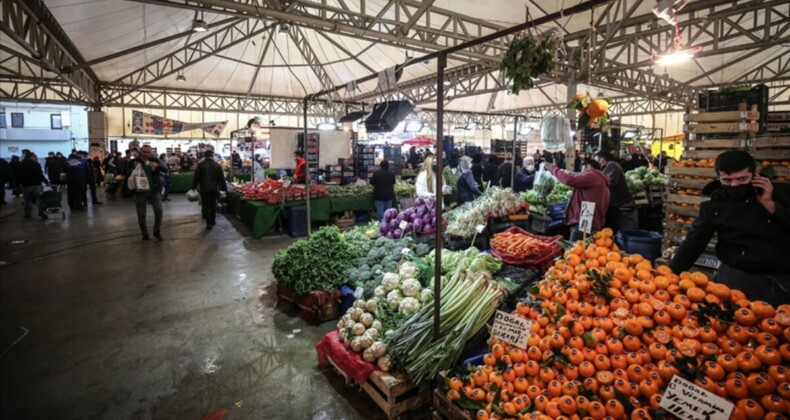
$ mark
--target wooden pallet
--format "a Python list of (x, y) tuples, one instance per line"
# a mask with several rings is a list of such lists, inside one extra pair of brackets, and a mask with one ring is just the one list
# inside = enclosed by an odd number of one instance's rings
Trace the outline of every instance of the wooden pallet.
[(749, 110), (747, 111), (730, 111), (708, 112), (700, 112), (684, 114), (684, 122), (695, 122), (699, 123), (708, 122), (735, 121), (745, 120), (750, 121), (754, 121), (759, 120), (760, 116), (759, 112), (755, 110)]

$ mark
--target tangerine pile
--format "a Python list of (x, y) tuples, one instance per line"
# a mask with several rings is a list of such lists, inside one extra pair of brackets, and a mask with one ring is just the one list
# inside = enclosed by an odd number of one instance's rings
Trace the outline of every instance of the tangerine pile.
[(470, 376), (449, 379), (447, 398), (469, 407), (478, 405), (477, 419), (511, 418), (516, 419), (593, 419), (614, 418), (649, 419), (663, 414), (659, 408), (663, 390), (674, 375), (680, 375), (695, 384), (734, 403), (733, 419), (787, 419), (790, 402), (790, 304), (775, 308), (764, 302), (747, 300), (742, 292), (712, 281), (702, 273), (674, 273), (666, 266), (656, 267), (639, 255), (624, 256), (612, 241), (612, 230), (605, 229), (594, 236), (594, 242), (585, 247), (579, 241), (552, 266), (532, 293), (533, 301), (518, 303), (516, 315), (534, 321), (525, 350), (491, 339), (491, 350)]

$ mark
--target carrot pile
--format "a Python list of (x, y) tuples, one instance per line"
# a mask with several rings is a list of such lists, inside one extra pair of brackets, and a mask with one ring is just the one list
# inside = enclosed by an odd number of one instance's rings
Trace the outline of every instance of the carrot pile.
[(490, 242), (491, 248), (501, 254), (506, 254), (510, 256), (521, 258), (545, 254), (549, 249), (549, 244), (531, 236), (521, 233), (505, 231), (494, 235)]

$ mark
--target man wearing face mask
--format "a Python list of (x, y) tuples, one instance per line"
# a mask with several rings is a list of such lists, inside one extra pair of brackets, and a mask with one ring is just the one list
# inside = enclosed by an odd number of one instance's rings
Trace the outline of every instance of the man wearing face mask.
[(639, 221), (638, 212), (632, 195), (628, 187), (626, 179), (622, 168), (613, 158), (610, 153), (603, 151), (599, 151), (595, 153), (594, 158), (601, 166), (603, 172), (610, 178), (610, 201), (606, 216), (606, 226), (613, 228), (615, 231), (639, 229)]
[(711, 199), (701, 204), (699, 217), (695, 221), (691, 230), (671, 261), (670, 266), (676, 273), (689, 270), (705, 249), (714, 234), (718, 235), (716, 253), (721, 263), (717, 276), (717, 281), (743, 291), (749, 299), (766, 301), (775, 305), (790, 302), (790, 271), (787, 264), (788, 251), (785, 245), (790, 235), (790, 187), (786, 184), (772, 184), (768, 178), (756, 174), (756, 163), (748, 153), (741, 151), (728, 151), (718, 156), (714, 165), (719, 179), (705, 187), (705, 192), (711, 191)]
[(518, 193), (528, 190), (533, 188), (534, 179), (536, 171), (535, 170), (534, 158), (530, 156), (523, 159), (522, 167), (516, 172), (514, 182), (514, 191)]
[(583, 239), (583, 234), (578, 227), (581, 217), (582, 202), (586, 201), (595, 203), (592, 225), (592, 230), (596, 231), (604, 227), (606, 213), (610, 199), (609, 185), (610, 181), (608, 176), (602, 171), (598, 162), (589, 158), (583, 162), (581, 173), (573, 173), (560, 169), (552, 163), (545, 164), (545, 168), (562, 183), (574, 189), (568, 205), (566, 216), (566, 222), (570, 228), (569, 240), (573, 242)]

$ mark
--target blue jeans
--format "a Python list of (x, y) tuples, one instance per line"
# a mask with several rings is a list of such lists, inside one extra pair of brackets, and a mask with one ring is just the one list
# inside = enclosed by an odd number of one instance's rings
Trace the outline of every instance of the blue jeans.
[(42, 205), (41, 200), (41, 195), (44, 189), (40, 186), (30, 186), (22, 187), (23, 194), (24, 200), (24, 212), (25, 216), (30, 216), (32, 211), (32, 202), (35, 197), (35, 199), (37, 204), (39, 216), (44, 214)]
[(383, 220), (383, 216), (385, 211), (388, 209), (393, 207), (392, 202), (392, 200), (375, 200), (374, 202), (377, 213), (377, 216), (379, 221)]

